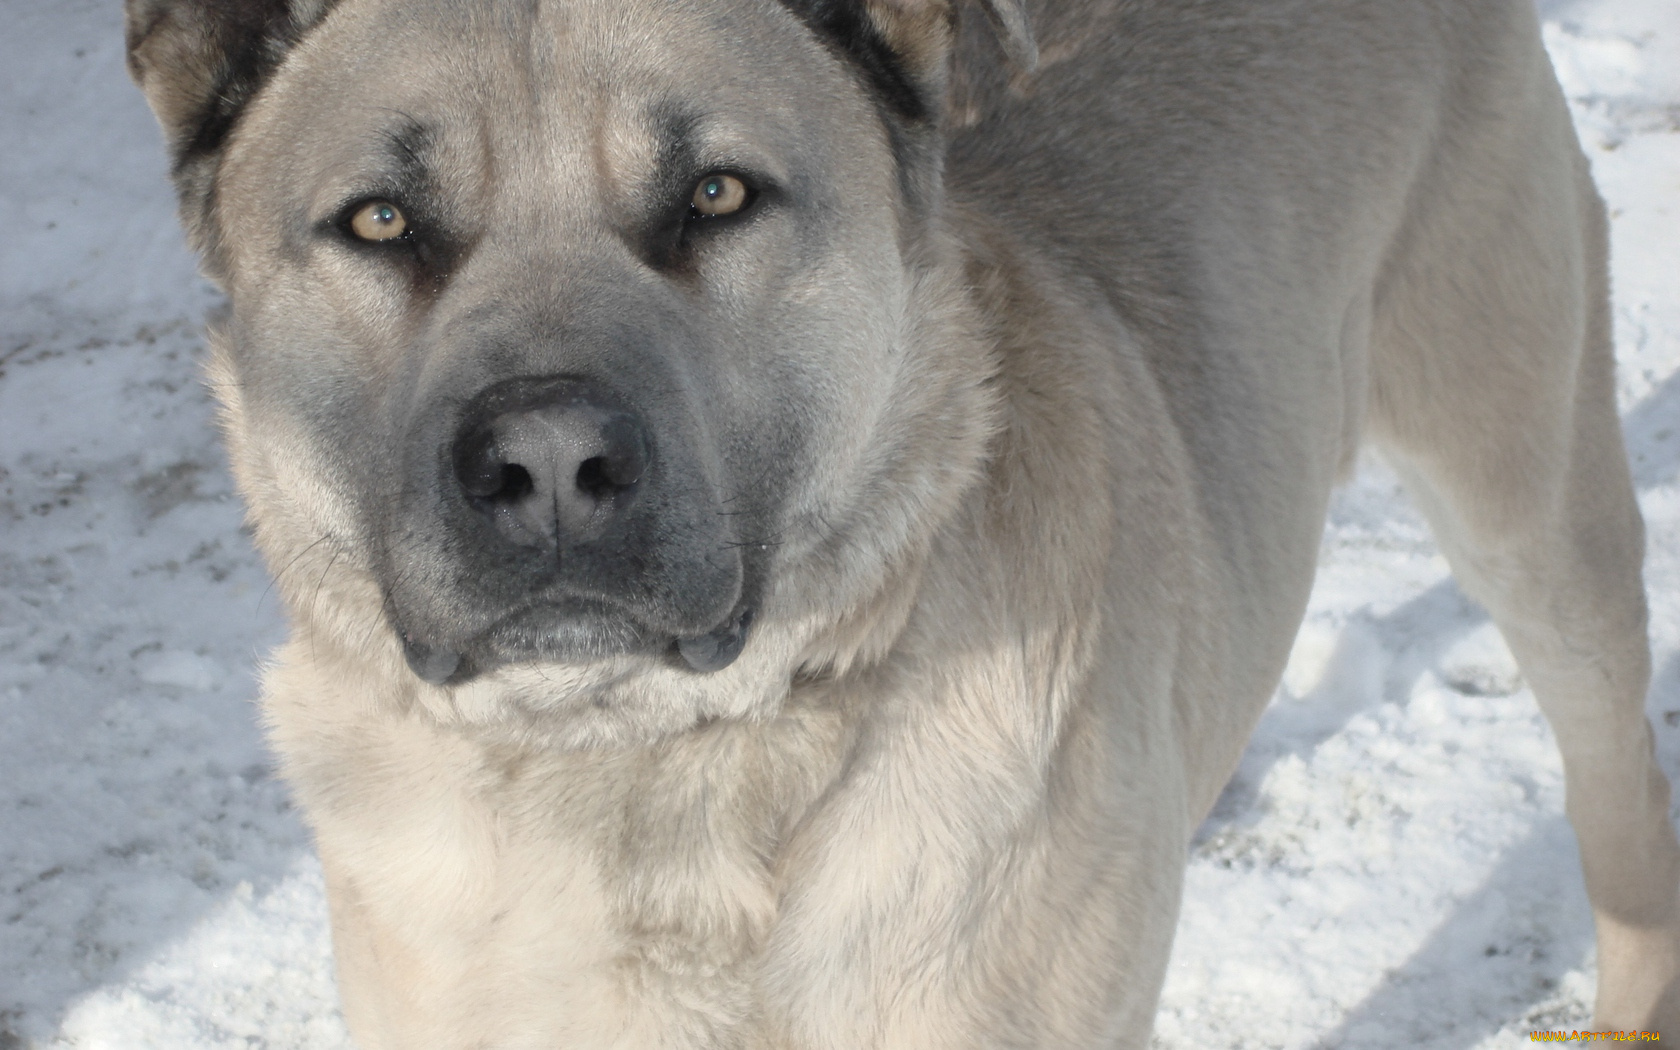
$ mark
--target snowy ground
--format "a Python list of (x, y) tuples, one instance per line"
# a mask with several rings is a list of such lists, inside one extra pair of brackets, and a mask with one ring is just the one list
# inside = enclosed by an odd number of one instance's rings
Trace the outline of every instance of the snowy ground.
[[(273, 780), (252, 716), (252, 665), (280, 633), (279, 614), (243, 532), (198, 378), (199, 318), (211, 298), (179, 243), (155, 125), (123, 73), (117, 0), (0, 0), (0, 535), (0, 1048), (346, 1048), (332, 985), (319, 869), (284, 789)], [(1177, 948), (1158, 1022), (1158, 1048), (1515, 1047), (1531, 1028), (1577, 1027), (1587, 1019), (1594, 970), (1590, 926), (1551, 737), (1484, 616), (1464, 600), (1389, 475), (1373, 463), (1335, 503), (1319, 582), (1292, 668), (1219, 810), (1197, 838)], [(1614, 218), (1620, 394), (1648, 528), (1657, 680), (1649, 706), (1669, 775), (1680, 766), (1680, 0), (1541, 0), (1547, 37)]]

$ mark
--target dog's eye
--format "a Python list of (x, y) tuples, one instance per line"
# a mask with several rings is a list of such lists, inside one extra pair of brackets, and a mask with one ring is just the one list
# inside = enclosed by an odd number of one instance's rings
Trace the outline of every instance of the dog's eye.
[(385, 242), (403, 237), (409, 230), (407, 220), (399, 209), (388, 201), (377, 200), (367, 202), (355, 211), (350, 220), (350, 230), (360, 240), (372, 242)]
[(751, 194), (747, 186), (736, 176), (719, 173), (706, 176), (696, 186), (691, 201), (692, 213), (699, 217), (714, 217), (730, 215), (740, 211), (749, 201)]

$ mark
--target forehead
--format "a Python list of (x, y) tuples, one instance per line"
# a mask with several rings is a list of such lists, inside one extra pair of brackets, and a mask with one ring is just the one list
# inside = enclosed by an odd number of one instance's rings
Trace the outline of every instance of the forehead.
[(791, 14), (771, 0), (343, 0), (282, 69), (265, 101), (263, 120), (305, 140), (330, 140), (339, 130), (354, 133), (403, 121), (437, 128), (452, 137), (473, 136), (503, 153), (527, 146), (631, 150), (679, 125), (698, 133), (773, 138), (790, 146), (810, 138), (811, 128), (873, 128), (873, 113), (859, 86)]

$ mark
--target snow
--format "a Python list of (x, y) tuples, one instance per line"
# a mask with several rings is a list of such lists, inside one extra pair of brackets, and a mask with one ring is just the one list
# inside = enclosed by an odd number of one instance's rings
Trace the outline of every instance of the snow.
[[(201, 315), (214, 301), (180, 242), (156, 126), (123, 71), (119, 5), (112, 0), (0, 0), (0, 422), (0, 1048), (348, 1048), (335, 997), (320, 869), (283, 786), (274, 780), (255, 720), (253, 668), (281, 633), (280, 615), (242, 528), (199, 377)], [(1232, 783), (1194, 843), (1182, 920), (1157, 1023), (1157, 1048), (1514, 1048), (1532, 1028), (1577, 1028), (1589, 1019), (1594, 969), (1591, 929), (1554, 744), (1497, 633), (1459, 591), (1390, 473), (1372, 461), (1334, 502), (1311, 608), (1284, 681)], [(1648, 571), (1657, 675), (1649, 705), (1666, 771), (1680, 776), (1680, 29), (1678, 0), (1540, 0), (1546, 38), (1613, 217), (1619, 393), (1649, 535)]]

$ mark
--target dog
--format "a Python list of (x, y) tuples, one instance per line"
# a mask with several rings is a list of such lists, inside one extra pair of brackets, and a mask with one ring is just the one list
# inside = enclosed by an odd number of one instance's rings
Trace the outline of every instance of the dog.
[(236, 476), (292, 624), (263, 684), (267, 730), (319, 844), (347, 1024), (362, 1048), (1077, 1048), (1145, 1046), (1170, 949), (1190, 834), (1219, 794), (1278, 679), (1309, 594), (1327, 500), (1365, 438), (1383, 450), (1424, 510), (1461, 583), (1497, 620), (1558, 737), (1598, 935), (1597, 1025), (1668, 1033), (1680, 1025), (1680, 856), (1642, 702), (1649, 675), (1639, 520), (1613, 400), (1605, 218), (1526, 0), (126, 0), (129, 65), (166, 132), (187, 235), (229, 303), (212, 325), (210, 371)]

